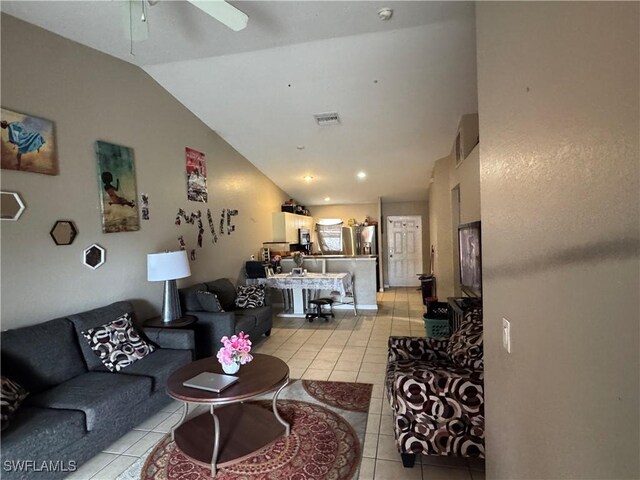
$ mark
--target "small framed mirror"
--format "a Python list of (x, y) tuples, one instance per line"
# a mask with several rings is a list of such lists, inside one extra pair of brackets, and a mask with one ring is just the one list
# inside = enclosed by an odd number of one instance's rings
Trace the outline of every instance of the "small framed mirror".
[(17, 221), (24, 211), (25, 210), (25, 206), (19, 194), (15, 192), (8, 192), (2, 191), (0, 194), (0, 218), (3, 220)]
[(57, 245), (68, 245), (72, 244), (74, 240), (77, 235), (77, 229), (72, 221), (64, 220), (58, 220), (54, 225), (50, 233), (51, 236), (56, 244)]
[(87, 248), (83, 252), (83, 264), (94, 270), (96, 269), (105, 263), (106, 250), (97, 244), (94, 244)]

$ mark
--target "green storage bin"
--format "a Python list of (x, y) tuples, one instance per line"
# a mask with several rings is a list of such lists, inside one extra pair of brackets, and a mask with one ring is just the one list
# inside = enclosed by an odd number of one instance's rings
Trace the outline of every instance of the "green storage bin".
[(427, 307), (427, 311), (423, 316), (425, 327), (426, 337), (448, 338), (451, 333), (448, 315), (448, 304), (445, 302), (428, 302)]
[(442, 338), (442, 337), (447, 338), (450, 336), (450, 328), (448, 319), (445, 320), (437, 319), (424, 318), (425, 327), (426, 335), (427, 337)]

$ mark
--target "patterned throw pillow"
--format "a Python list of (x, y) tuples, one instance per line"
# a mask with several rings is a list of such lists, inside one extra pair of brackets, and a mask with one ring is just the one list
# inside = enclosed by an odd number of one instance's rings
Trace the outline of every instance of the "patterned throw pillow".
[(127, 313), (117, 319), (104, 325), (81, 332), (87, 340), (91, 348), (100, 359), (105, 366), (112, 372), (119, 371), (138, 360), (143, 358), (155, 350), (154, 346), (145, 342), (136, 331), (133, 327), (130, 315)]
[(217, 295), (215, 293), (207, 291), (199, 291), (195, 293), (200, 304), (205, 311), (212, 312), (224, 312)]
[(464, 318), (458, 330), (450, 337), (447, 352), (453, 363), (460, 367), (479, 370), (483, 369), (483, 335), (482, 312), (481, 308), (475, 308), (466, 313)]
[(236, 307), (241, 308), (253, 308), (265, 306), (265, 294), (266, 292), (265, 285), (252, 285), (248, 286), (238, 286), (236, 301)]
[(24, 399), (28, 396), (28, 392), (18, 384), (2, 375), (1, 380), (0, 401), (1, 413), (0, 417), (1, 421), (1, 430), (5, 430), (8, 426), (12, 416)]

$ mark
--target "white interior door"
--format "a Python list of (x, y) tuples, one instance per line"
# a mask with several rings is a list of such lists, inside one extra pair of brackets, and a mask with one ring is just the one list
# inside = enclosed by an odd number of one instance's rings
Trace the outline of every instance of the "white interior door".
[(417, 275), (422, 273), (422, 228), (420, 216), (387, 216), (388, 273), (390, 286), (415, 286), (420, 283)]

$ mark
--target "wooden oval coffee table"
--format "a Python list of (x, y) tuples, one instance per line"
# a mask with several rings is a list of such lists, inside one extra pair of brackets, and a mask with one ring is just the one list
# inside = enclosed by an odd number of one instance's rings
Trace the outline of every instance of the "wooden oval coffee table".
[[(172, 429), (171, 434), (179, 449), (197, 463), (211, 468), (212, 476), (216, 475), (217, 468), (240, 461), (283, 435), (289, 435), (291, 426), (279, 416), (276, 404), (278, 395), (289, 382), (289, 368), (285, 362), (276, 357), (262, 354), (253, 354), (253, 361), (241, 367), (237, 374), (239, 381), (218, 393), (183, 386), (183, 382), (203, 372), (224, 373), (216, 357), (210, 357), (193, 362), (173, 372), (166, 383), (169, 396), (184, 403), (182, 418)], [(273, 414), (264, 408), (244, 402), (271, 391), (275, 391), (272, 401)], [(190, 404), (200, 404), (209, 405), (210, 411), (187, 420)]]

